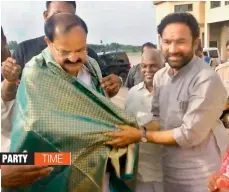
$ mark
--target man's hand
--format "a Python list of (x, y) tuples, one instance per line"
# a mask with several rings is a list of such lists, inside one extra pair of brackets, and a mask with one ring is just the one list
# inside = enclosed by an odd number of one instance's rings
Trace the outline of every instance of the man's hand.
[(19, 165), (15, 166), (11, 165), (3, 165), (1, 168), (1, 182), (2, 187), (11, 188), (17, 187), (21, 187), (29, 185), (42, 178), (49, 175), (52, 172), (53, 168), (44, 166), (26, 165)]
[(7, 102), (12, 100), (15, 99), (16, 95), (18, 80), (19, 80), (19, 76), (21, 72), (21, 67), (15, 63), (17, 61), (10, 57), (8, 57), (2, 64), (2, 74), (5, 79), (4, 80), (2, 83), (1, 96), (2, 100)]
[(111, 97), (115, 96), (118, 92), (122, 85), (121, 79), (116, 75), (112, 74), (111, 74), (107, 76), (102, 79), (100, 83), (101, 83), (102, 88), (106, 91), (109, 97)]
[(120, 126), (115, 126), (119, 129), (121, 129), (121, 131), (115, 132), (110, 132), (105, 134), (105, 136), (113, 138), (114, 139), (105, 143), (105, 144), (110, 145), (116, 148), (125, 147), (125, 146), (133, 143), (137, 143), (141, 140), (142, 134), (142, 133), (139, 129), (132, 127), (131, 127), (127, 125), (118, 125)]
[(16, 65), (16, 60), (12, 59), (14, 58), (8, 57), (2, 64), (2, 74), (7, 81), (11, 83), (16, 83), (18, 80), (19, 76), (21, 72), (21, 68), (17, 63)]

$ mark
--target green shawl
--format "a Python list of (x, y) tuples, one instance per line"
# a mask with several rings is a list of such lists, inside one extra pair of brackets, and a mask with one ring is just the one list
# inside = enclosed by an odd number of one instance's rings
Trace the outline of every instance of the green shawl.
[(105, 146), (104, 142), (110, 139), (102, 135), (109, 131), (118, 131), (113, 125), (122, 124), (127, 124), (133, 126), (137, 126), (134, 118), (113, 104), (109, 99), (104, 96), (104, 92), (100, 87), (101, 73), (97, 62), (90, 57), (85, 65), (91, 73), (94, 89), (90, 88), (79, 80), (75, 79), (64, 71), (55, 62), (47, 47), (43, 52), (27, 63), (24, 69), (21, 81), (18, 89), (14, 111), (11, 152), (21, 152), (25, 150), (29, 152), (71, 152), (71, 166), (54, 166), (54, 171), (47, 177), (38, 181), (27, 188), (21, 188), (15, 189), (16, 191), (37, 192), (65, 192), (69, 191), (80, 192), (102, 192), (104, 178), (109, 158), (114, 170), (110, 179), (110, 190), (115, 191), (124, 192), (131, 191), (122, 179), (133, 178), (136, 168), (138, 146), (133, 144), (125, 149), (117, 150), (112, 150), (110, 146)]

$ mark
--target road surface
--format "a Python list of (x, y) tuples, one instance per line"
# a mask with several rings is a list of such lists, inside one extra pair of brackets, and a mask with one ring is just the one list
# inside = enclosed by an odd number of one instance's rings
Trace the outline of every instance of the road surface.
[(128, 88), (124, 87), (122, 87), (119, 91), (117, 95), (111, 99), (112, 102), (121, 108), (124, 109), (125, 105), (125, 102), (128, 91)]

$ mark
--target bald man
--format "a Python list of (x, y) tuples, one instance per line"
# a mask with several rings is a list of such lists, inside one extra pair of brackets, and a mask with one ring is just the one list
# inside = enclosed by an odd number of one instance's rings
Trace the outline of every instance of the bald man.
[[(143, 52), (141, 65), (140, 63), (142, 76), (144, 77), (144, 81), (138, 84), (131, 88), (128, 94), (125, 107), (127, 111), (131, 113), (136, 116), (139, 126), (145, 125), (152, 120), (152, 115), (151, 111), (152, 107), (153, 89), (153, 78), (155, 73), (164, 66), (164, 60), (162, 54), (159, 50), (154, 49), (150, 49)], [(140, 146), (139, 164), (138, 169), (137, 181), (136, 192), (163, 192), (162, 177), (163, 179), (161, 160), (161, 146), (153, 144), (145, 143), (141, 143)]]

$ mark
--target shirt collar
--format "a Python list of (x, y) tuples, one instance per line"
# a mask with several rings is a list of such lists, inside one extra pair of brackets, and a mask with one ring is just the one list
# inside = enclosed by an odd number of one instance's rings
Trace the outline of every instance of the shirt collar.
[(142, 82), (136, 85), (137, 87), (136, 86), (137, 90), (141, 90), (141, 89), (145, 88), (144, 82)]
[(50, 63), (54, 64), (60, 68), (61, 68), (60, 65), (57, 64), (49, 50), (48, 46), (47, 48), (46, 48), (42, 51), (42, 55), (46, 63)]
[(146, 87), (144, 83), (145, 82), (142, 82), (136, 85), (137, 91), (144, 90), (146, 91), (144, 95), (147, 96), (149, 95), (150, 96), (154, 95), (153, 94), (153, 92), (149, 92)]

